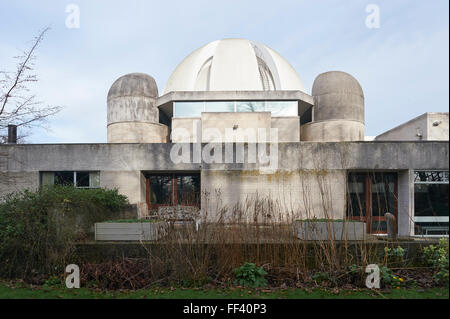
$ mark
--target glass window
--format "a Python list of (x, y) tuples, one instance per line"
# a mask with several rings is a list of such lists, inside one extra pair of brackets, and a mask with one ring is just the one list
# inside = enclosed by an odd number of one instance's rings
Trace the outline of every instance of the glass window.
[(149, 198), (150, 204), (168, 205), (172, 203), (171, 193), (172, 191), (172, 175), (153, 175), (149, 177), (149, 187), (150, 185), (149, 194)]
[(201, 114), (204, 110), (204, 106), (205, 102), (174, 102), (174, 117), (201, 117)]
[(41, 175), (41, 185), (54, 185), (55, 183), (55, 174), (52, 172), (42, 172)]
[(55, 185), (74, 185), (74, 172), (72, 171), (63, 171), (59, 172), (55, 172)]
[(173, 103), (174, 113), (173, 111), (174, 117), (200, 117), (202, 112), (271, 112), (273, 116), (277, 117), (288, 116), (298, 116), (298, 105), (297, 101), (203, 101), (195, 101), (193, 102), (185, 101)]
[(264, 112), (265, 110), (265, 102), (263, 101), (237, 101), (236, 104), (236, 108), (237, 112)]
[(448, 234), (449, 226), (449, 188), (448, 171), (415, 171), (414, 196), (414, 210), (415, 234), (420, 235), (439, 235)]
[(235, 105), (234, 101), (216, 101), (218, 102), (212, 101), (207, 101), (206, 104), (205, 108), (205, 112), (235, 112), (234, 105), (235, 107)]
[(89, 187), (90, 185), (89, 172), (76, 172), (76, 187)]
[(347, 210), (347, 217), (358, 217), (365, 216), (366, 204), (365, 194), (366, 192), (366, 174), (355, 173), (351, 173), (349, 176), (348, 184), (349, 200)]
[(416, 171), (415, 174), (415, 180), (414, 178), (415, 183), (444, 183), (448, 184), (449, 182), (449, 175), (448, 171)]
[(386, 219), (385, 215), (388, 211), (396, 216), (397, 212), (397, 191), (396, 187), (397, 179), (397, 173), (387, 172), (350, 172), (348, 175), (348, 182), (347, 187), (348, 193), (347, 200), (347, 219), (360, 220), (367, 222), (368, 232), (375, 233), (386, 233)]
[(274, 116), (298, 116), (298, 105), (297, 101), (267, 101), (265, 110), (271, 112), (273, 117)]
[(175, 205), (196, 206), (200, 206), (200, 174), (178, 173), (176, 174), (152, 174), (147, 176), (149, 183), (149, 205), (154, 208), (160, 205)]
[(90, 187), (93, 188), (99, 188), (100, 186), (100, 172), (90, 172), (89, 175), (90, 183)]
[(372, 216), (384, 216), (388, 212), (395, 215), (395, 205), (396, 201), (395, 196), (395, 174), (389, 173), (380, 174), (379, 172), (375, 174), (371, 175), (372, 185)]
[(177, 198), (178, 204), (183, 205), (198, 205), (200, 197), (200, 175), (196, 174), (197, 175), (186, 175), (177, 177), (177, 190), (178, 194)]
[(72, 171), (60, 171), (56, 172), (40, 172), (41, 180), (41, 185), (63, 185), (74, 186), (82, 188), (95, 188), (100, 187), (100, 172), (94, 172), (80, 171), (76, 172)]

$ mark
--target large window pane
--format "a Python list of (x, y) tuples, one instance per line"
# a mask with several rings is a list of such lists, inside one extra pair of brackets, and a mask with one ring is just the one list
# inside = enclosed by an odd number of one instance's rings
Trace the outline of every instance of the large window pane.
[(175, 205), (196, 206), (200, 206), (200, 174), (178, 173), (169, 173), (171, 174), (151, 175), (148, 176), (149, 182), (149, 204), (157, 206), (160, 205)]
[(395, 174), (383, 173), (377, 173), (372, 175), (371, 174), (372, 187), (372, 216), (384, 216), (388, 212), (395, 215)]
[(204, 111), (204, 102), (174, 102), (174, 117), (201, 117), (201, 113)]
[(187, 175), (177, 176), (178, 204), (183, 205), (194, 206), (198, 206), (200, 202), (200, 175), (196, 174), (194, 175)]
[(72, 171), (63, 171), (59, 172), (55, 172), (55, 185), (74, 185), (74, 172)]
[(76, 186), (79, 187), (89, 187), (90, 185), (89, 172), (76, 172)]
[(224, 102), (219, 101), (215, 102), (216, 101), (208, 101), (210, 102), (206, 102), (206, 106), (205, 111), (208, 112), (234, 112), (234, 102), (232, 101), (222, 101)]
[(100, 186), (100, 172), (90, 172), (89, 179), (90, 177), (90, 187), (93, 188), (99, 188)]
[(271, 112), (272, 116), (298, 116), (298, 105), (297, 101), (267, 101), (266, 103), (265, 110)]
[(236, 108), (237, 112), (264, 112), (265, 110), (265, 102), (263, 101), (237, 101), (236, 104)]
[(150, 204), (168, 205), (172, 203), (171, 196), (172, 186), (171, 188), (172, 179), (172, 175), (160, 175), (156, 176), (150, 176), (149, 179), (150, 188), (149, 191), (149, 196)]
[(414, 198), (415, 216), (449, 216), (449, 184), (414, 184)]
[(54, 185), (55, 183), (55, 173), (53, 172), (42, 172), (41, 175), (41, 181), (42, 185)]
[(448, 234), (449, 226), (449, 194), (448, 171), (415, 171), (414, 198), (414, 208), (415, 234), (426, 235), (437, 235)]
[(348, 183), (349, 201), (347, 207), (347, 217), (358, 217), (365, 216), (366, 204), (366, 199), (365, 195), (366, 189), (365, 183), (366, 179), (366, 174), (350, 173), (348, 177)]

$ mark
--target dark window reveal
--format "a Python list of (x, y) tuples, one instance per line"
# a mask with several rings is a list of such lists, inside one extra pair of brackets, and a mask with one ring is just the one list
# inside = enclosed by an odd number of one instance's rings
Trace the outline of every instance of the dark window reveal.
[(72, 171), (60, 171), (62, 172), (57, 172), (53, 173), (55, 174), (54, 184), (57, 185), (74, 185), (74, 172)]
[(370, 233), (386, 233), (387, 229), (385, 217), (385, 213), (389, 212), (395, 215), (397, 214), (397, 173), (380, 172), (368, 173), (352, 172), (348, 174), (348, 183), (347, 188), (348, 194), (347, 199), (347, 218), (350, 219), (363, 221), (367, 223), (367, 231)]
[(149, 207), (156, 207), (162, 205), (175, 205), (196, 206), (200, 206), (200, 174), (182, 173), (178, 173), (174, 174), (170, 173), (171, 174), (151, 174), (147, 175), (148, 194), (147, 199)]
[(416, 171), (414, 181), (414, 211), (415, 235), (443, 235), (448, 234), (449, 230), (449, 175), (448, 171)]

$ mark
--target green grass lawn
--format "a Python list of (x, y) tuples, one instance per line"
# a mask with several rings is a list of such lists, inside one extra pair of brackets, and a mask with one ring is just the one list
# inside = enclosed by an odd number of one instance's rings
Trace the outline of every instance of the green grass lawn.
[(240, 299), (251, 298), (272, 299), (276, 298), (289, 299), (381, 299), (385, 298), (394, 299), (449, 299), (449, 292), (448, 288), (436, 288), (424, 290), (410, 289), (405, 289), (393, 290), (389, 292), (377, 292), (368, 290), (352, 291), (342, 291), (337, 294), (332, 292), (318, 289), (309, 292), (302, 289), (289, 289), (272, 291), (236, 288), (219, 289), (185, 288), (156, 288), (132, 291), (100, 291), (86, 288), (74, 289), (47, 287), (12, 287), (4, 283), (0, 283), (0, 299), (7, 299), (83, 299), (106, 299), (115, 298), (124, 299), (128, 298), (137, 299), (210, 299)]

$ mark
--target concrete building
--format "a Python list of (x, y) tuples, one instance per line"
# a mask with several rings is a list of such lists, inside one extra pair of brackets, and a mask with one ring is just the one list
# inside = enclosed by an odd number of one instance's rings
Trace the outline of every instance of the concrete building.
[(155, 80), (149, 75), (138, 73), (125, 74), (113, 83), (107, 97), (107, 144), (12, 144), (0, 145), (0, 195), (29, 188), (36, 189), (42, 185), (68, 183), (80, 187), (97, 187), (116, 188), (138, 207), (139, 215), (144, 216), (168, 207), (180, 206), (196, 206), (210, 220), (287, 222), (293, 219), (314, 218), (354, 219), (366, 221), (368, 232), (378, 234), (386, 233), (385, 212), (392, 212), (396, 217), (399, 236), (448, 234), (448, 161), (449, 157), (448, 113), (428, 113), (378, 136), (374, 140), (364, 137), (364, 90), (355, 78), (344, 72), (332, 71), (318, 75), (313, 84), (311, 95), (307, 93), (297, 73), (291, 65), (275, 51), (262, 44), (242, 39), (226, 39), (209, 43), (190, 54), (175, 68), (160, 96)]

